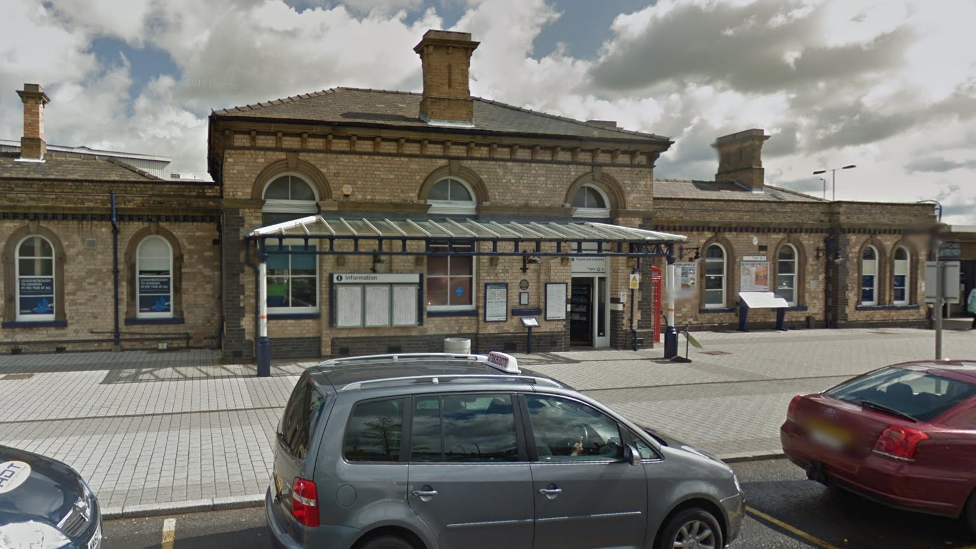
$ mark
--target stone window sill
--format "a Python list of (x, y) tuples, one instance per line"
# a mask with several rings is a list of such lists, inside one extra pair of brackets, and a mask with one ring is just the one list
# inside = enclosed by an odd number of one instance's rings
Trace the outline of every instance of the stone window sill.
[(856, 306), (856, 311), (887, 311), (910, 310), (916, 310), (920, 309), (920, 304), (912, 304), (910, 305), (874, 305), (870, 306), (860, 305)]
[(52, 321), (5, 321), (0, 324), (0, 327), (5, 328), (35, 328), (58, 327), (67, 327), (67, 320), (54, 320)]
[(315, 312), (313, 313), (296, 313), (292, 314), (286, 313), (269, 314), (268, 317), (269, 320), (288, 320), (311, 319), (316, 319), (320, 318), (320, 312)]
[(178, 324), (184, 324), (185, 322), (183, 317), (173, 317), (171, 318), (125, 318), (124, 323), (127, 325), (155, 325)]
[(426, 314), (427, 318), (448, 317), (465, 317), (478, 316), (478, 311), (474, 308), (469, 310), (428, 310)]
[(722, 313), (732, 313), (736, 312), (736, 308), (730, 308), (726, 307), (724, 308), (703, 308), (699, 309), (699, 314)]

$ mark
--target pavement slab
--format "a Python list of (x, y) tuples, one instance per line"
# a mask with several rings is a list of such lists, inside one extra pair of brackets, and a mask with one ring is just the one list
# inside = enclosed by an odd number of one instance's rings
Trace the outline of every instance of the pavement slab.
[[(55, 457), (72, 465), (87, 479), (110, 516), (130, 516), (171, 512), (197, 507), (210, 508), (261, 504), (269, 481), (274, 434), (283, 407), (300, 373), (318, 361), (275, 362), (271, 377), (258, 378), (253, 364), (222, 364), (218, 351), (195, 350), (156, 352), (142, 351), (0, 356), (0, 443)], [(651, 426), (710, 453), (733, 460), (780, 453), (778, 433), (789, 400), (796, 394), (819, 391), (850, 377), (887, 364), (933, 356), (934, 332), (908, 329), (867, 330), (809, 330), (786, 332), (703, 332), (694, 334), (703, 349), (690, 348), (691, 364), (664, 361), (662, 347), (637, 351), (593, 350), (517, 355), (522, 366), (572, 385), (637, 422)], [(976, 358), (976, 332), (945, 332), (944, 347), (946, 356)]]

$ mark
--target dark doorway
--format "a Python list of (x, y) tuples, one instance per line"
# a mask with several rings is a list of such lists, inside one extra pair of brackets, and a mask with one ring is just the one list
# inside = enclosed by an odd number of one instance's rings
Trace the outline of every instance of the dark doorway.
[(574, 277), (572, 280), (570, 306), (570, 344), (576, 346), (593, 346), (593, 313), (592, 309), (593, 277)]

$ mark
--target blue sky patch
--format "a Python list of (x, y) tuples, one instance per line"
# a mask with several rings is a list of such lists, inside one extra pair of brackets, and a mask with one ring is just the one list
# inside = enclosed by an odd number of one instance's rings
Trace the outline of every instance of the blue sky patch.
[(129, 91), (130, 97), (135, 98), (139, 96), (148, 82), (152, 79), (165, 74), (172, 75), (175, 79), (180, 80), (180, 71), (170, 55), (165, 51), (149, 46), (142, 48), (135, 48), (123, 41), (115, 38), (103, 36), (93, 39), (90, 50), (96, 57), (100, 66), (105, 70), (116, 67), (122, 64), (120, 53), (126, 57), (130, 64), (130, 72), (133, 83)]

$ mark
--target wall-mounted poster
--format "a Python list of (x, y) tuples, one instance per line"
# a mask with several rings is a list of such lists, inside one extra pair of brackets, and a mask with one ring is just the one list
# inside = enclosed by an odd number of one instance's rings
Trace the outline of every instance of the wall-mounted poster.
[(679, 263), (675, 263), (676, 274), (678, 281), (675, 296), (677, 298), (690, 298), (696, 296), (697, 286), (697, 262), (685, 262)]
[(485, 322), (502, 322), (507, 321), (507, 283), (485, 283), (485, 305), (484, 318)]
[(769, 291), (769, 263), (765, 261), (740, 261), (740, 286), (739, 290), (745, 292), (764, 292)]
[(546, 301), (545, 320), (566, 320), (567, 310), (566, 304), (567, 300), (567, 283), (546, 283)]

